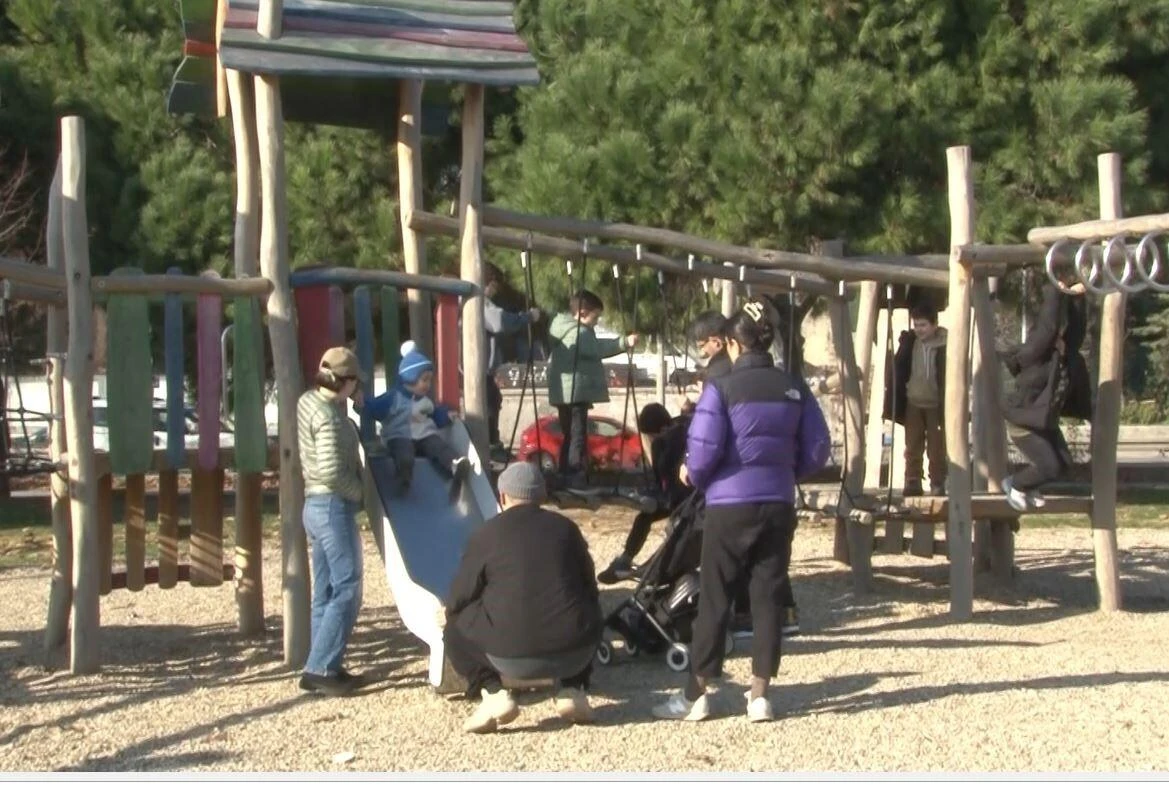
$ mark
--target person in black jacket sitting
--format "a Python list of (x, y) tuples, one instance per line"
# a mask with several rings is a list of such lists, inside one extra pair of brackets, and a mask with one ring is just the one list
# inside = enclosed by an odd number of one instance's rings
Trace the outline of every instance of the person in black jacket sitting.
[(520, 711), (509, 691), (502, 687), (501, 674), (514, 679), (557, 679), (561, 687), (554, 702), (557, 715), (573, 723), (586, 723), (593, 719), (587, 696), (593, 658), (602, 638), (603, 620), (593, 563), (587, 544), (573, 520), (539, 506), (547, 498), (544, 477), (533, 463), (516, 462), (499, 475), (498, 484), (503, 512), (483, 525), (469, 539), (448, 597), (443, 645), (452, 668), (468, 681), (467, 697), (483, 699), (464, 725), (466, 732), (488, 733), (515, 719)]
[(633, 561), (646, 542), (653, 523), (663, 520), (688, 496), (690, 490), (681, 483), (678, 477), (686, 452), (686, 438), (690, 417), (685, 415), (673, 419), (663, 405), (655, 402), (645, 405), (638, 417), (638, 427), (641, 434), (651, 439), (650, 448), (651, 466), (656, 486), (654, 498), (656, 505), (653, 509), (639, 512), (635, 517), (622, 551), (598, 577), (598, 581), (608, 585), (634, 577)]
[(1071, 466), (1072, 458), (1059, 424), (1060, 415), (1090, 420), (1092, 412), (1091, 388), (1087, 365), (1080, 352), (1087, 328), (1086, 305), (1082, 296), (1085, 290), (1082, 282), (1065, 287), (1063, 292), (1049, 282), (1043, 287), (1041, 304), (1034, 328), (1021, 346), (1000, 354), (1015, 379), (1015, 390), (1006, 398), (1004, 414), (1010, 437), (1031, 464), (1002, 480), (1002, 488), (1009, 504), (1017, 511), (1043, 507), (1044, 499), (1035, 489), (1057, 478)]

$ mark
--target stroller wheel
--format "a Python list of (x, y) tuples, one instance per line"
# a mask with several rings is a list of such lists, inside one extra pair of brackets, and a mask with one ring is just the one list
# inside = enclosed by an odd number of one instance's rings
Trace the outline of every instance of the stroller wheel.
[(602, 665), (607, 665), (612, 662), (613, 653), (611, 645), (608, 641), (602, 641), (598, 646), (596, 653), (596, 661)]
[(625, 650), (628, 655), (632, 656), (636, 656), (640, 654), (640, 647), (634, 642), (632, 640), (626, 639), (625, 644)]
[(688, 646), (680, 643), (676, 643), (671, 645), (666, 654), (666, 662), (670, 669), (676, 672), (684, 672), (689, 668), (690, 662), (690, 656)]
[(728, 631), (725, 636), (724, 655), (727, 656), (731, 655), (734, 651), (735, 647), (735, 637)]

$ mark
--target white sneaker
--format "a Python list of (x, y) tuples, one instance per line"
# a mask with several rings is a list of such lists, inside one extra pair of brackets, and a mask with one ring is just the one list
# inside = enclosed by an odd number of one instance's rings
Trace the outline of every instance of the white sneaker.
[(671, 696), (668, 701), (653, 708), (652, 712), (655, 717), (660, 719), (690, 721), (699, 721), (704, 720), (710, 716), (710, 709), (708, 697), (704, 694), (694, 701), (690, 701), (685, 698), (684, 691), (679, 691)]
[(1034, 492), (1026, 492), (1025, 495), (1030, 506), (1037, 509), (1042, 508), (1046, 505), (1046, 498), (1040, 493), (1032, 491)]
[(487, 733), (494, 732), (498, 727), (509, 723), (517, 718), (519, 714), (519, 709), (510, 692), (504, 688), (492, 694), (485, 689), (481, 691), (482, 699), (477, 709), (464, 723), (464, 731), (472, 733)]
[(749, 722), (765, 722), (774, 720), (774, 710), (769, 700), (764, 696), (752, 699), (750, 689), (744, 693), (747, 703), (747, 707), (746, 714)]
[(1003, 479), (1001, 486), (1004, 495), (1010, 507), (1019, 512), (1024, 512), (1028, 509), (1027, 500), (1027, 494), (1015, 488), (1010, 477)]
[(558, 716), (565, 720), (575, 724), (585, 724), (593, 722), (593, 713), (586, 693), (580, 689), (565, 688), (559, 691), (554, 701), (555, 710)]

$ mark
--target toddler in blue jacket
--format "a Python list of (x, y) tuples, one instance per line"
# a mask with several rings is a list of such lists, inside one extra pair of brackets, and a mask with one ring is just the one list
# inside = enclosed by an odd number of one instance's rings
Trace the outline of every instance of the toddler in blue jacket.
[(406, 341), (401, 348), (401, 358), (395, 383), (385, 394), (364, 401), (364, 410), (381, 424), (381, 432), (397, 474), (399, 493), (406, 493), (411, 485), (415, 455), (422, 455), (428, 459), (439, 474), (451, 480), (450, 497), (453, 502), (458, 497), (470, 467), (469, 460), (464, 456), (460, 456), (439, 431), (451, 422), (449, 408), (434, 401), (430, 394), (434, 376), (433, 362), (421, 352), (413, 341)]

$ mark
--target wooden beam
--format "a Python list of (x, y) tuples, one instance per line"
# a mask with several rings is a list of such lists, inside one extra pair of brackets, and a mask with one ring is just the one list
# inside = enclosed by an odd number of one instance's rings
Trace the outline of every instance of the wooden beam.
[(52, 289), (25, 284), (10, 280), (4, 279), (2, 292), (3, 298), (10, 301), (30, 302), (62, 308), (66, 305), (66, 296), (63, 290)]
[[(1101, 610), (1113, 612), (1121, 608), (1122, 596), (1119, 576), (1116, 503), (1117, 491), (1117, 455), (1123, 374), (1126, 298), (1123, 292), (1112, 292), (1104, 296), (1101, 308), (1099, 364), (1096, 410), (1092, 425), (1092, 490), (1093, 494), (1092, 521), (1097, 586)], [(1119, 154), (1109, 153), (1098, 157), (1100, 207), (1101, 219), (1118, 219), (1123, 212), (1121, 193), (1121, 159)], [(1167, 229), (1169, 216), (1165, 216)]]
[[(773, 271), (761, 271), (695, 261), (693, 264), (650, 252), (643, 252), (639, 260), (635, 249), (589, 244), (589, 256), (626, 266), (642, 266), (679, 276), (725, 280), (746, 283), (785, 292), (790, 288), (791, 278)], [(530, 247), (534, 253), (563, 258), (575, 258), (580, 255), (581, 245), (576, 241), (536, 234), (523, 234), (505, 229), (483, 226), (480, 239), (484, 245), (524, 250)], [(460, 236), (459, 220), (424, 212), (416, 212), (411, 217), (410, 226), (423, 233), (456, 238)], [(838, 297), (837, 287), (816, 277), (796, 276), (796, 291), (829, 297)]]
[(73, 607), (71, 641), (71, 671), (75, 674), (96, 673), (100, 668), (100, 585), (98, 553), (97, 476), (95, 471), (92, 410), (92, 387), (94, 371), (93, 310), (91, 294), (87, 212), (85, 199), (86, 169), (85, 125), (82, 117), (71, 116), (61, 119), (62, 218), (66, 284), (68, 295), (68, 336), (64, 375), (65, 423), (68, 447), (68, 467), (71, 520), (74, 528), (73, 549)]
[[(461, 278), (475, 287), (476, 292), (481, 294), (484, 278), (481, 235), (482, 181), (484, 157), (484, 86), (467, 84), (464, 89), (460, 202), (461, 243), (460, 266)], [(489, 456), (487, 393), (487, 341), (484, 312), (484, 297), (476, 293), (463, 301), (462, 320), (463, 413), (471, 441), (480, 457)]]
[[(423, 85), (420, 80), (402, 80), (399, 84), (399, 112), (397, 146), (399, 196), (404, 268), (407, 274), (423, 275), (427, 268), (425, 237), (410, 226), (410, 218), (415, 212), (423, 209), (422, 137), (421, 132), (421, 100)], [(426, 290), (411, 287), (407, 293), (407, 302), (410, 338), (430, 352), (434, 353), (434, 324), (431, 302)]]
[(675, 231), (621, 223), (536, 216), (488, 206), (484, 210), (484, 225), (506, 227), (540, 233), (636, 243), (668, 248), (752, 267), (815, 274), (831, 280), (858, 281), (873, 280), (938, 287), (945, 286), (947, 279), (945, 270), (929, 269), (916, 257), (901, 257), (897, 263), (868, 261), (853, 259), (845, 260), (803, 253), (752, 248), (700, 238)]
[(180, 276), (168, 274), (142, 275), (131, 276), (93, 276), (93, 286), (95, 294), (169, 294), (218, 295), (228, 297), (246, 296), (268, 297), (273, 289), (273, 284), (265, 278), (221, 278), (210, 276)]
[[(53, 537), (53, 566), (50, 585), (50, 597), (44, 643), (46, 652), (54, 651), (67, 642), (72, 598), (73, 542), (70, 515), (68, 482), (59, 471), (50, 476), (50, 500)], [(49, 364), (50, 425), (50, 459), (60, 466), (67, 449), (64, 416), (64, 370), (67, 350), (66, 313), (62, 307), (48, 309), (46, 352)], [(63, 274), (65, 266), (65, 252), (62, 210), (62, 165), (59, 157), (51, 185), (48, 204), (46, 230), (46, 252), (48, 268)], [(62, 291), (60, 307), (67, 306), (67, 301)]]
[(971, 268), (960, 262), (958, 248), (972, 243), (975, 220), (971, 151), (968, 146), (948, 148), (947, 155), (952, 245), (948, 310), (951, 315), (947, 344), (945, 400), (945, 427), (948, 458), (949, 505), (947, 535), (950, 551), (951, 615), (958, 621), (969, 620), (973, 612), (972, 526), (969, 442), (969, 367), (967, 350), (970, 342)]
[(330, 285), (354, 287), (359, 286), (390, 286), (400, 289), (466, 297), (474, 295), (478, 290), (475, 284), (469, 281), (442, 276), (422, 275), (386, 270), (376, 270), (336, 267), (322, 268), (301, 268), (291, 274), (291, 287)]
[(1119, 235), (1140, 236), (1155, 232), (1169, 231), (1169, 213), (1126, 218), (1109, 218), (1061, 226), (1039, 227), (1031, 229), (1027, 235), (1028, 242), (1035, 245), (1049, 245), (1061, 239), (1076, 240), (1087, 240), (1108, 239)]
[[(287, 666), (301, 667), (307, 657), (310, 641), (310, 621), (309, 570), (306, 540), (302, 522), (303, 480), (300, 472), (297, 439), (296, 406), (303, 387), (298, 356), (294, 301), (289, 280), (290, 273), (284, 155), (284, 127), (279, 78), (259, 75), (254, 78), (261, 189), (261, 219), (260, 264), (263, 275), (272, 282), (273, 290), (267, 304), (269, 335), (275, 370), (279, 415), (281, 538), (282, 549), (284, 661)], [(257, 31), (270, 40), (280, 35), (283, 6), (282, 0), (259, 0)]]
[(0, 256), (0, 278), (29, 286), (63, 292), (66, 286), (65, 277), (61, 272), (27, 262), (7, 257)]

